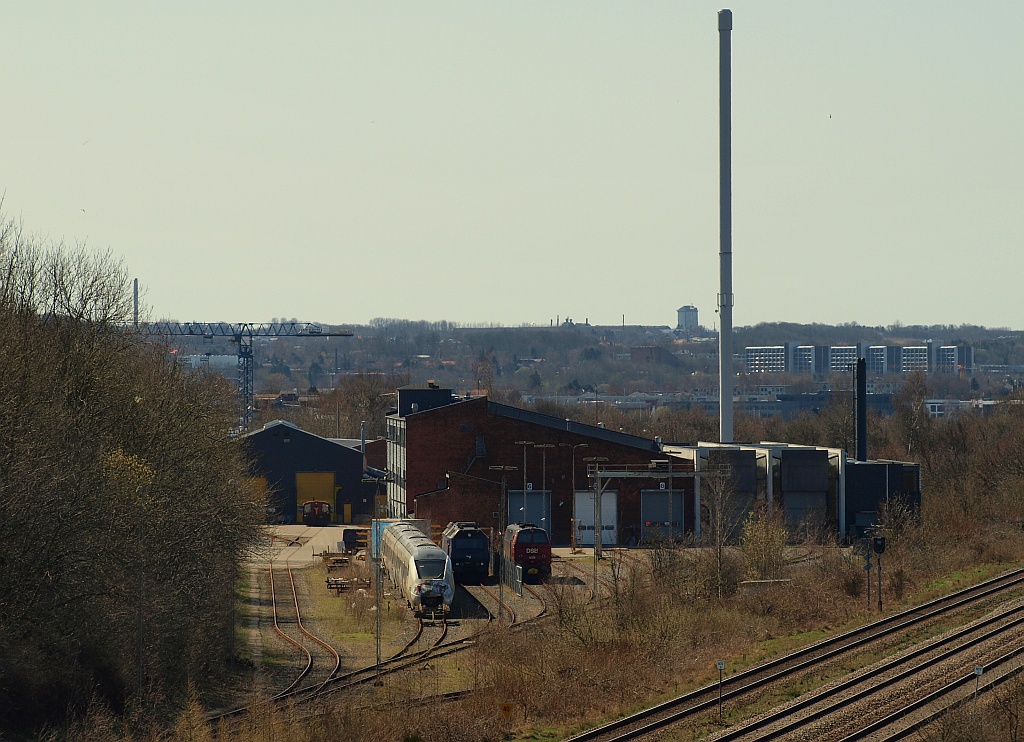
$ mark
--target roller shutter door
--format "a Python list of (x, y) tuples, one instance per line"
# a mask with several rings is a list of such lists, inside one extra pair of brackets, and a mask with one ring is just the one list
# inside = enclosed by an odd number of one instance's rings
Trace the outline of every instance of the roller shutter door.
[(328, 502), (335, 508), (335, 485), (334, 472), (295, 472), (296, 482), (297, 506), (296, 522), (302, 522), (302, 507), (305, 502), (317, 500)]

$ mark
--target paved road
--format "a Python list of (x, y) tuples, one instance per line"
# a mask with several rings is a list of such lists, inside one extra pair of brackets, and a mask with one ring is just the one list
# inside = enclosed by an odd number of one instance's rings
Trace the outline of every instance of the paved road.
[(269, 547), (268, 556), (277, 565), (287, 565), (296, 568), (307, 566), (314, 562), (318, 553), (339, 551), (338, 542), (342, 540), (343, 529), (336, 526), (312, 527), (301, 525), (279, 525), (268, 527)]

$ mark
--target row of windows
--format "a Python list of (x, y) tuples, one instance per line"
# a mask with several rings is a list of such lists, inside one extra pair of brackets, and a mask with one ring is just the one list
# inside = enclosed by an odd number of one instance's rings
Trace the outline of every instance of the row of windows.
[(863, 354), (868, 372), (880, 375), (891, 373), (907, 373), (915, 371), (949, 373), (957, 371), (961, 365), (970, 365), (970, 349), (965, 350), (960, 346), (840, 346), (780, 345), (776, 346), (753, 346), (744, 348), (744, 358), (748, 373), (777, 373), (781, 372), (806, 373), (829, 371), (834, 372), (849, 372), (853, 370), (859, 357)]
[(395, 443), (404, 447), (406, 444), (406, 427), (404, 421), (395, 419), (389, 418), (386, 425), (386, 440), (390, 443)]

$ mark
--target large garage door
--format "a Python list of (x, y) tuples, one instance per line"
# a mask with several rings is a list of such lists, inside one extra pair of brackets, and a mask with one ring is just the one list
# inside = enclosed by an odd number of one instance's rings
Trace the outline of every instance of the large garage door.
[(297, 504), (296, 522), (302, 522), (302, 506), (305, 502), (314, 501), (324, 501), (330, 503), (333, 509), (335, 505), (334, 472), (296, 472), (296, 482)]
[(521, 490), (512, 490), (507, 493), (508, 503), (507, 523), (525, 522), (535, 524), (551, 534), (550, 491), (530, 490), (525, 491)]
[[(577, 536), (577, 545), (591, 547), (595, 546), (595, 495), (592, 491), (577, 491), (575, 499), (575, 509)], [(602, 518), (602, 547), (617, 545), (618, 524), (617, 515), (617, 490), (605, 490), (602, 496), (601, 502)]]
[(641, 542), (647, 544), (672, 541), (683, 536), (685, 532), (684, 490), (644, 489), (641, 493)]

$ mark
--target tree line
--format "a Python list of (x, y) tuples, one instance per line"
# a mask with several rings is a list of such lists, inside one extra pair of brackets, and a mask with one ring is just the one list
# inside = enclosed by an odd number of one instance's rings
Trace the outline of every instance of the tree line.
[(265, 504), (244, 486), (245, 467), (237, 442), (228, 434), (235, 422), (234, 388), (215, 375), (194, 375), (174, 363), (164, 349), (133, 332), (130, 282), (122, 264), (111, 256), (28, 236), (17, 222), (5, 218), (0, 224), (0, 549), (0, 729), (23, 730), (57, 722), (99, 703), (113, 712), (139, 714), (185, 694), (190, 684), (202, 694), (229, 668), (234, 626), (234, 584), (239, 564), (256, 542)]

